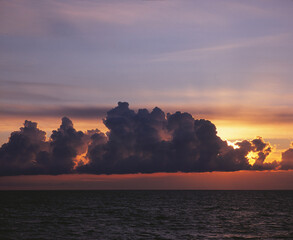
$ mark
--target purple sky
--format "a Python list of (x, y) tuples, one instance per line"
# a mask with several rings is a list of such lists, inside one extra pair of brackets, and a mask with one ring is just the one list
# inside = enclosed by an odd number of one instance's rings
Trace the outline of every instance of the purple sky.
[(278, 1), (184, 1), (91, 1), (13, 1), (1, 1), (0, 16), (0, 32), (1, 104), (64, 105), (113, 105), (119, 100), (124, 100), (137, 105), (191, 105), (195, 104), (212, 105), (227, 105), (285, 107), (292, 107), (292, 68), (293, 56), (292, 35), (293, 23), (292, 18), (293, 4), (290, 0)]

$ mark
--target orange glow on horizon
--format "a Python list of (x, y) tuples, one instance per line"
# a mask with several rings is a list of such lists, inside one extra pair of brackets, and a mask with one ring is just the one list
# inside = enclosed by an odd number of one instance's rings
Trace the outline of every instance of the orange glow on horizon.
[(53, 176), (49, 175), (29, 176), (17, 176), (1, 177), (0, 190), (27, 189), (42, 189), (46, 190), (55, 189), (66, 189), (103, 190), (126, 189), (126, 190), (143, 189), (169, 189), (220, 190), (262, 190), (285, 189), (293, 190), (293, 170), (283, 171), (278, 170), (274, 171), (248, 171), (226, 172), (181, 173), (183, 172), (173, 173), (131, 174), (119, 175), (103, 175), (81, 174), (73, 174)]

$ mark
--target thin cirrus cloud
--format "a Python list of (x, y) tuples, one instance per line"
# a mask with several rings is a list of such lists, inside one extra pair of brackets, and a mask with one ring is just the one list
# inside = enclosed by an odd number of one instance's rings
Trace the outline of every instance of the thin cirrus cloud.
[[(272, 146), (260, 137), (250, 140), (245, 140), (234, 143), (233, 147), (227, 142), (218, 137), (215, 125), (204, 119), (196, 120), (188, 113), (177, 112), (166, 116), (162, 110), (156, 107), (150, 112), (146, 109), (140, 109), (136, 112), (130, 109), (128, 102), (119, 102), (118, 106), (108, 111), (104, 123), (109, 130), (106, 135), (97, 129), (84, 132), (78, 131), (74, 128), (72, 121), (66, 117), (62, 117), (62, 123), (58, 130), (53, 130), (50, 139), (46, 141), (46, 133), (37, 127), (37, 123), (26, 120), (23, 127), (18, 131), (13, 132), (8, 142), (2, 145), (0, 149), (0, 175), (4, 176), (17, 175), (26, 175), (47, 174), (52, 175), (76, 173), (105, 174), (124, 174), (170, 172), (201, 172), (224, 171), (293, 169), (292, 148), (288, 149), (283, 153), (281, 162), (265, 162), (272, 150)], [(249, 154), (253, 156), (253, 163), (248, 158)]]
[[(16, 107), (13, 104), (21, 105), (32, 104), (32, 106), (42, 103), (42, 105), (52, 105), (54, 102), (61, 106), (67, 105), (80, 107), (86, 104), (85, 108), (93, 105), (93, 102), (97, 103), (101, 102), (109, 107), (113, 102), (113, 98), (120, 99), (127, 99), (134, 102), (138, 105), (144, 104), (151, 105), (158, 104), (166, 106), (170, 105), (185, 105), (188, 109), (200, 104), (204, 104), (208, 108), (213, 105), (231, 107), (240, 104), (247, 109), (251, 106), (272, 109), (281, 106), (279, 113), (290, 113), (290, 103), (293, 99), (291, 94), (284, 87), (280, 87), (280, 80), (271, 76), (259, 76), (251, 77), (253, 81), (256, 77), (258, 81), (246, 82), (244, 86), (240, 89), (233, 86), (217, 86), (214, 84), (206, 86), (196, 86), (182, 87), (170, 86), (162, 92), (161, 86), (154, 89), (147, 87), (141, 88), (138, 84), (133, 86), (121, 85), (119, 89), (111, 85), (91, 86), (77, 84), (21, 81), (0, 81), (1, 95), (0, 99), (2, 103), (11, 104), (10, 111)], [(257, 100), (258, 106), (253, 105)], [(288, 105), (288, 109), (283, 108)], [(283, 96), (282, 100), (279, 95)], [(132, 88), (132, 91), (127, 91)]]
[[(231, 121), (244, 123), (248, 125), (252, 124), (256, 125), (271, 124), (276, 124), (280, 125), (285, 124), (291, 124), (293, 120), (293, 113), (291, 108), (282, 108), (284, 109), (264, 107), (260, 108), (256, 107), (243, 107), (239, 108), (238, 106), (217, 106), (207, 105), (203, 106), (194, 104), (190, 106), (179, 107), (189, 112), (194, 116), (199, 116), (211, 119)], [(14, 104), (1, 104), (0, 114), (5, 118), (15, 117), (19, 118), (23, 116), (28, 118), (31, 117), (38, 118), (43, 117), (52, 118), (61, 117), (65, 115), (69, 117), (80, 119), (100, 119), (104, 117), (109, 108), (109, 105), (85, 106), (70, 106), (63, 105), (57, 107), (49, 105), (37, 106)], [(176, 112), (176, 107), (169, 105), (164, 108), (169, 112)], [(139, 107), (135, 107), (137, 110)]]
[(106, 106), (87, 107), (69, 106), (57, 106), (59, 107), (53, 106), (32, 107), (29, 105), (22, 106), (18, 105), (10, 105), (2, 105), (0, 112), (2, 116), (11, 117), (19, 117), (23, 116), (30, 117), (46, 117), (50, 118), (66, 116), (74, 117), (80, 119), (91, 119), (102, 118), (106, 113), (109, 108)]
[[(136, 103), (134, 107), (137, 109), (143, 105), (152, 106), (158, 104), (162, 105), (165, 110), (173, 112), (179, 108), (191, 113), (195, 116), (199, 115), (206, 118), (219, 120), (224, 119), (259, 124), (271, 124), (273, 123), (284, 124), (292, 122), (293, 116), (292, 108), (289, 103), (293, 100), (291, 95), (278, 89), (278, 85), (267, 81), (258, 86), (251, 86), (240, 91), (238, 89), (214, 87), (209, 89), (203, 88), (178, 88), (173, 90), (163, 91), (159, 89), (135, 89), (131, 92), (121, 91), (124, 86), (118, 89), (111, 87), (104, 87), (103, 91), (97, 87), (91, 87), (68, 84), (54, 83), (23, 82), (17, 81), (0, 81), (1, 91), (1, 105), (0, 112), (2, 116), (11, 117), (61, 117), (65, 115), (69, 117), (87, 119), (100, 118), (104, 116), (111, 105), (113, 101), (113, 97), (123, 99), (127, 99)], [(283, 95), (283, 100), (278, 97)], [(59, 103), (57, 107), (55, 103)]]
[(160, 54), (150, 61), (158, 62), (173, 61), (186, 61), (199, 60), (212, 54), (222, 53), (223, 54), (227, 53), (227, 51), (245, 48), (269, 45), (273, 46), (282, 41), (288, 39), (292, 34), (284, 33), (286, 34), (281, 34), (270, 36), (255, 37), (250, 39), (244, 39), (238, 40), (233, 43), (218, 45), (206, 47), (199, 48), (195, 48), (184, 50)]

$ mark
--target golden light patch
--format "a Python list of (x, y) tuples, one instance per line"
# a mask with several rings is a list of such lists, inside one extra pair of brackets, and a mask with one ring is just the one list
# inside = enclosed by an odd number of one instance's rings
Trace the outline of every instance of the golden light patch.
[(240, 139), (238, 140), (247, 139), (253, 139), (256, 135), (261, 137), (265, 139), (268, 138), (273, 138), (277, 139), (286, 138), (291, 139), (293, 134), (293, 123), (283, 123), (277, 124), (273, 122), (272, 123), (260, 124), (256, 123), (252, 124), (249, 122), (241, 122), (230, 120), (224, 120), (210, 119), (215, 125), (217, 129), (217, 135), (223, 139)]
[(258, 153), (251, 151), (250, 151), (246, 157), (247, 157), (250, 165), (253, 165), (258, 158), (258, 156), (259, 158)]
[(76, 156), (74, 163), (75, 163), (74, 169), (76, 169), (78, 166), (87, 164), (89, 163), (89, 159), (87, 157), (87, 152), (84, 153)]

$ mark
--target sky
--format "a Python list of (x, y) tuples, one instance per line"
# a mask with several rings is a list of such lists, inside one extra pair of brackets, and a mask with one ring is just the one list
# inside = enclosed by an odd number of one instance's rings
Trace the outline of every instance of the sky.
[[(293, 0), (251, 0), (160, 1), (32, 1), (0, 0), (0, 144), (9, 143), (9, 147), (0, 149), (0, 159), (3, 163), (0, 180), (0, 188), (57, 188), (68, 177), (64, 188), (136, 188), (153, 188), (164, 179), (159, 188), (232, 189), (254, 188), (253, 184), (246, 179), (259, 179), (258, 189), (292, 189), (293, 173), (289, 166), (293, 166), (293, 107), (292, 82), (293, 48), (293, 23), (292, 18)], [(124, 117), (135, 131), (129, 135), (135, 143), (134, 150), (138, 151), (137, 140), (149, 136), (139, 127), (145, 120), (139, 120), (138, 109), (147, 108), (150, 116), (155, 107), (161, 108), (167, 118), (167, 113), (182, 120), (179, 125), (197, 119), (208, 119), (216, 126), (220, 151), (229, 151), (231, 155), (239, 153), (222, 144), (226, 140), (236, 148), (244, 149), (240, 143), (248, 142), (252, 152), (248, 158), (251, 164), (244, 167), (224, 168), (211, 165), (201, 168), (195, 166), (172, 168), (167, 164), (162, 168), (122, 170), (112, 166), (106, 171), (79, 170), (73, 174), (72, 170), (56, 172), (47, 169), (42, 172), (46, 176), (7, 176), (12, 167), (5, 164), (8, 160), (19, 168), (22, 159), (7, 153), (10, 148), (20, 153), (20, 149), (12, 147), (14, 142), (9, 140), (10, 134), (23, 126), (25, 120), (31, 121), (18, 134), (27, 137), (33, 142), (38, 139), (39, 148), (49, 153), (48, 161), (57, 161), (53, 155), (55, 143), (73, 146), (77, 152), (68, 163), (75, 166), (78, 160), (97, 162), (97, 156), (77, 149), (92, 145), (90, 129), (99, 129), (108, 153), (121, 139), (120, 130), (125, 126), (112, 119)], [(172, 150), (181, 153), (176, 142), (177, 130), (184, 136), (192, 132), (202, 141), (195, 129), (175, 128), (168, 119), (165, 126), (150, 121), (146, 126), (156, 129), (156, 137), (152, 136), (153, 142), (166, 141), (176, 147), (166, 147), (167, 154)], [(41, 172), (30, 167), (25, 170), (11, 171), (11, 175), (34, 174)], [(270, 165), (253, 167), (253, 163), (260, 155), (265, 155), (265, 163)], [(74, 132), (75, 140), (64, 143), (68, 129)], [(233, 186), (225, 183), (226, 176), (240, 184)], [(31, 179), (41, 179), (43, 186), (34, 186)], [(118, 102), (129, 102), (129, 110), (118, 106)], [(111, 185), (101, 184), (102, 179), (116, 182)], [(279, 162), (285, 160), (287, 165), (281, 164), (272, 166), (274, 161)], [(175, 115), (176, 111), (186, 112), (191, 115)], [(56, 130), (56, 139), (50, 138), (52, 130)], [(36, 160), (30, 154), (25, 163)], [(115, 173), (123, 171), (123, 175), (102, 175)], [(74, 125), (63, 119), (66, 115)], [(116, 109), (112, 115), (106, 113), (112, 109)], [(116, 156), (112, 156), (101, 160), (103, 162)], [(263, 149), (257, 149), (258, 144), (262, 144)], [(164, 173), (176, 171), (189, 173)], [(46, 174), (62, 174), (55, 177)], [(201, 151), (198, 145), (194, 151)], [(274, 186), (271, 179), (277, 179)], [(151, 152), (155, 157), (162, 151), (158, 153)], [(34, 152), (33, 156), (37, 156), (40, 152)], [(85, 184), (83, 179), (90, 179)], [(143, 148), (142, 155), (147, 154)], [(31, 130), (35, 135), (28, 134)], [(51, 186), (52, 178), (55, 185)]]

